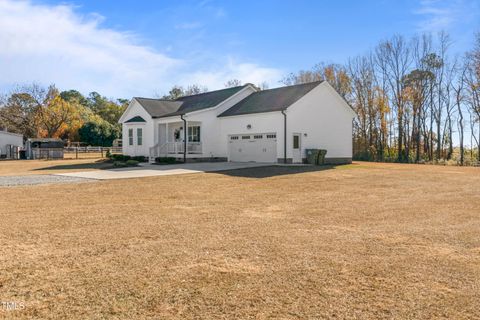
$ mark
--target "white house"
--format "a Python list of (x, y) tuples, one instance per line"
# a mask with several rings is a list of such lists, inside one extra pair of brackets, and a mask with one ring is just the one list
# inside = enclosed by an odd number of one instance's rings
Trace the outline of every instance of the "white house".
[(24, 143), (23, 142), (23, 135), (13, 133), (5, 131), (0, 131), (0, 158), (16, 158), (18, 155), (18, 149), (23, 147)]
[(327, 149), (326, 162), (331, 163), (350, 163), (352, 158), (352, 123), (355, 113), (343, 98), (325, 81), (315, 82), (260, 91), (251, 84), (184, 97), (174, 100), (166, 100), (134, 97), (119, 121), (122, 125), (123, 143), (123, 153), (134, 156), (143, 155), (151, 158), (170, 156), (191, 161), (285, 162), (290, 163), (301, 163), (306, 158), (305, 149)]

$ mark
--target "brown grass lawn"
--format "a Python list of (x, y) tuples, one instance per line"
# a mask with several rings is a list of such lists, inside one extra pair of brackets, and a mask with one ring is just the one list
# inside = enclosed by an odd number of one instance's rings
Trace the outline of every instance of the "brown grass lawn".
[(105, 159), (97, 158), (85, 159), (49, 160), (12, 160), (14, 161), (6, 160), (0, 161), (0, 176), (26, 175), (39, 174), (44, 174), (61, 173), (77, 171), (86, 171), (102, 169), (112, 165), (104, 162)]
[(24, 310), (0, 311), (0, 317), (20, 318), (131, 319), (310, 319), (327, 318), (350, 319), (471, 319), (480, 317), (480, 169), (470, 168), (362, 163), (317, 171), (309, 169), (277, 167), (243, 170), (212, 174), (198, 174), (76, 184), (0, 188), (0, 301), (14, 301), (26, 304)]

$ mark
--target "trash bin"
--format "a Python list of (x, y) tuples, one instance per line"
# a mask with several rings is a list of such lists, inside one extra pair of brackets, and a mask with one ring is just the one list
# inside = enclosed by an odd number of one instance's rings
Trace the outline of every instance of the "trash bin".
[(317, 163), (315, 164), (320, 165), (326, 164), (325, 163), (325, 157), (327, 153), (327, 150), (323, 149), (319, 149), (321, 150), (318, 150)]
[(318, 157), (319, 149), (306, 149), (306, 153), (307, 163), (309, 164), (316, 165), (318, 160)]
[(24, 160), (28, 159), (26, 157), (26, 150), (20, 150), (19, 153), (19, 159)]
[(325, 162), (325, 158), (327, 151), (328, 150), (320, 149), (306, 149), (306, 153), (307, 161), (308, 164), (317, 165), (323, 165)]

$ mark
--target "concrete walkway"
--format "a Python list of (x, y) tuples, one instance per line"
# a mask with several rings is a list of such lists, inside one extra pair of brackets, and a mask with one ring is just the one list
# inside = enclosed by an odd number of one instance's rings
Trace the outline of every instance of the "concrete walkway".
[(141, 164), (139, 167), (104, 170), (81, 172), (61, 173), (56, 175), (68, 177), (84, 178), (88, 179), (105, 180), (135, 178), (171, 175), (187, 174), (194, 173), (213, 172), (240, 169), (275, 165), (270, 163), (245, 163), (223, 162), (206, 162), (204, 163), (192, 163), (168, 165)]

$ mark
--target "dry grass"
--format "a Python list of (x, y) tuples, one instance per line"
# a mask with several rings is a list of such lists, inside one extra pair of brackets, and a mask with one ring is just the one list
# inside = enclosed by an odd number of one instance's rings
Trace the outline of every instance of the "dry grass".
[(304, 172), (299, 168), (259, 168), (215, 174), (171, 176), (81, 184), (0, 188), (0, 300), (25, 302), (25, 310), (0, 312), (0, 317), (65, 318), (97, 319), (102, 318), (133, 319), (153, 318), (202, 319), (232, 318), (249, 319), (316, 319), (320, 318), (365, 319), (391, 318), (398, 319), (472, 319), (480, 316), (480, 170), (467, 168), (364, 163), (327, 170)]
[(74, 152), (65, 152), (64, 155), (64, 159), (105, 159), (106, 157), (106, 151), (102, 153), (98, 152), (93, 152), (83, 153), (81, 152), (77, 154)]
[(104, 162), (105, 159), (97, 158), (91, 159), (83, 159), (73, 160), (71, 159), (63, 160), (4, 160), (0, 161), (0, 176), (28, 175), (37, 174), (44, 174), (61, 173), (77, 171), (84, 171), (97, 170), (103, 168), (109, 167), (112, 165)]

